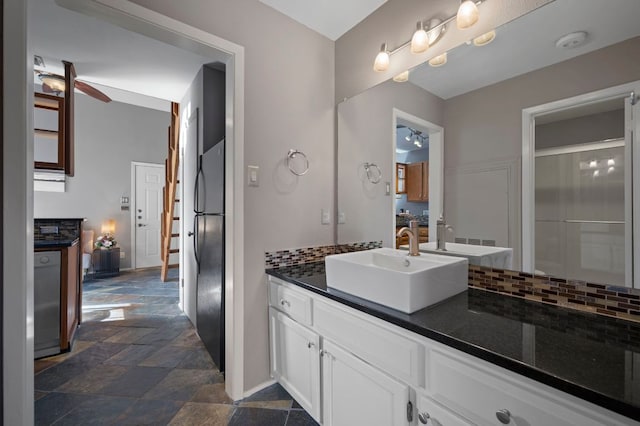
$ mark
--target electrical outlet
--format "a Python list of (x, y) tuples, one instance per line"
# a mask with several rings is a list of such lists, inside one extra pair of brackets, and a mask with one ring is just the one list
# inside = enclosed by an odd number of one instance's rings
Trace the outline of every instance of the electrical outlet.
[(120, 251), (120, 259), (125, 259), (125, 253), (124, 251)]

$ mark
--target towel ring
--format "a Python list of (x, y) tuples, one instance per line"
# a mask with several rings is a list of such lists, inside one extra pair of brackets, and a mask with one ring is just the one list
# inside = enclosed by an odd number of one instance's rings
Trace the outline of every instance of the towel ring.
[(364, 166), (365, 171), (367, 176), (367, 178), (371, 183), (375, 184), (379, 183), (382, 177), (382, 173), (379, 167), (374, 163), (365, 163)]
[[(306, 155), (302, 152), (294, 149), (290, 149), (287, 154), (286, 161), (287, 166), (292, 173), (297, 176), (303, 176), (308, 172), (309, 168), (309, 162)], [(304, 159), (305, 166), (303, 171), (296, 171), (291, 162), (294, 158), (299, 155)]]

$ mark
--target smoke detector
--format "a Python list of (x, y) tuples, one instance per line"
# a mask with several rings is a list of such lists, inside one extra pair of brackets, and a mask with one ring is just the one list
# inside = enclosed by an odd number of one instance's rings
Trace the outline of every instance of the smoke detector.
[(577, 47), (583, 45), (587, 39), (588, 33), (584, 31), (579, 31), (577, 32), (573, 32), (565, 35), (559, 38), (556, 42), (556, 47), (560, 49), (569, 49)]

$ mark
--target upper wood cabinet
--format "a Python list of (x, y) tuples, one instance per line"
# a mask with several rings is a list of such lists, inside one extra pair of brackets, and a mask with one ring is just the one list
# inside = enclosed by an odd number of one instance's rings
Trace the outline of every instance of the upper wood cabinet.
[(64, 98), (56, 96), (40, 93), (34, 93), (34, 166), (36, 169), (59, 170), (65, 170), (64, 115)]
[(403, 163), (396, 163), (396, 194), (404, 194), (407, 192), (406, 183), (406, 174), (407, 172), (406, 167), (407, 165)]
[(406, 165), (407, 169), (406, 187), (407, 191), (407, 201), (418, 202), (425, 202), (429, 200), (429, 166), (428, 162), (420, 162), (416, 163), (411, 163)]

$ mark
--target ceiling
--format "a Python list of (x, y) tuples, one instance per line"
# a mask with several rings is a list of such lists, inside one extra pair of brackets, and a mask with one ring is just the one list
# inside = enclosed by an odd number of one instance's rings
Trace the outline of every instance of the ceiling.
[[(447, 64), (436, 69), (425, 64), (411, 70), (410, 78), (411, 82), (440, 97), (446, 99), (587, 53), (625, 40), (640, 35), (640, 26), (637, 21), (640, 14), (640, 0), (557, 0), (536, 10), (497, 29), (497, 38), (490, 44), (481, 48), (464, 44), (449, 52)], [(587, 31), (589, 35), (585, 44), (571, 49), (559, 49), (555, 47), (556, 40), (562, 36), (575, 31)]]
[(78, 79), (90, 83), (115, 100), (157, 109), (169, 110), (169, 101), (180, 101), (203, 63), (212, 63), (216, 58), (204, 57), (121, 28), (108, 23), (58, 6), (54, 0), (31, 0), (28, 21), (33, 54), (43, 57), (46, 66), (44, 70), (60, 74), (65, 73), (60, 60), (67, 60), (74, 63)]
[(388, 0), (260, 0), (260, 1), (317, 32), (334, 41), (356, 25), (386, 2)]

